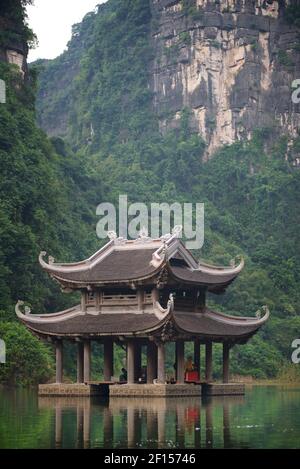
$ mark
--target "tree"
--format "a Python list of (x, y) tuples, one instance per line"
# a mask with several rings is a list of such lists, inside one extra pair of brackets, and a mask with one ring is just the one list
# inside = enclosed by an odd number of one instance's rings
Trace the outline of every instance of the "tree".
[(0, 336), (6, 345), (6, 364), (0, 364), (0, 382), (11, 385), (18, 384), (28, 385), (46, 382), (53, 375), (54, 369), (54, 363), (52, 351), (29, 332), (23, 325), (12, 322), (0, 322)]

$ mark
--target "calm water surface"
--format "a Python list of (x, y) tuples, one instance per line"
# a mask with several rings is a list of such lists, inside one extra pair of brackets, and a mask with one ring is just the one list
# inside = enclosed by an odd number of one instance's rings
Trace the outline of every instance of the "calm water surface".
[(245, 397), (229, 397), (204, 399), (196, 398), (171, 398), (167, 400), (163, 398), (116, 398), (104, 401), (99, 399), (79, 398), (40, 398), (34, 390), (0, 389), (0, 448), (151, 448), (300, 448), (300, 387), (282, 386), (256, 386), (248, 389)]

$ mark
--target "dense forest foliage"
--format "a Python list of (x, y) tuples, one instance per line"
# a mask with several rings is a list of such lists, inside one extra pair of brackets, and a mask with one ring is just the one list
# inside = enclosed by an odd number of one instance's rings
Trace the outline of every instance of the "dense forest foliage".
[[(37, 262), (38, 251), (46, 250), (60, 260), (79, 260), (96, 249), (100, 243), (96, 236), (96, 205), (103, 201), (117, 203), (119, 194), (127, 194), (130, 202), (205, 202), (205, 245), (196, 255), (219, 264), (227, 264), (236, 254), (242, 254), (246, 260), (244, 272), (223, 297), (210, 296), (209, 302), (211, 306), (232, 314), (253, 316), (259, 307), (267, 303), (271, 311), (271, 320), (246, 346), (234, 347), (231, 372), (262, 378), (276, 376), (290, 361), (292, 339), (297, 338), (300, 325), (299, 307), (300, 297), (298, 286), (300, 278), (298, 241), (300, 182), (300, 173), (291, 162), (300, 149), (300, 137), (293, 140), (283, 137), (266, 146), (265, 141), (270, 142), (270, 129), (258, 129), (250, 142), (241, 142), (222, 148), (207, 163), (201, 159), (206, 146), (200, 136), (192, 132), (189, 125), (189, 108), (182, 113), (180, 128), (161, 134), (159, 130), (159, 117), (153, 107), (153, 98), (148, 83), (153, 51), (149, 37), (152, 18), (148, 0), (110, 0), (75, 26), (67, 51), (53, 61), (38, 61), (31, 69), (30, 75), (24, 84), (14, 66), (1, 63), (0, 76), (8, 84), (8, 103), (0, 106), (0, 153), (1, 165), (0, 188), (1, 217), (0, 232), (0, 301), (3, 320), (14, 322), (13, 307), (17, 299), (24, 299), (37, 311), (53, 311), (77, 300), (60, 293), (56, 285), (41, 272)], [(39, 123), (47, 126), (55, 137), (48, 139), (35, 123), (34, 99), (36, 75), (40, 75), (37, 106)], [(75, 349), (69, 346), (65, 365), (70, 376), (75, 373)], [(94, 378), (101, 375), (102, 363), (100, 349), (96, 345), (93, 362)], [(214, 374), (219, 377), (221, 367), (221, 350), (216, 346), (214, 361)], [(168, 367), (172, 368), (173, 359), (170, 346), (167, 355)], [(118, 351), (118, 370), (122, 361), (122, 351)]]
[[(98, 246), (90, 235), (94, 230), (93, 208), (96, 202), (89, 191), (93, 183), (93, 177), (88, 175), (78, 156), (62, 141), (58, 139), (49, 140), (36, 124), (35, 104), (36, 76), (33, 70), (24, 80), (17, 66), (0, 61), (0, 78), (6, 82), (6, 104), (0, 104), (0, 246), (0, 335), (6, 342), (9, 357), (18, 357), (19, 365), (24, 364), (26, 356), (20, 361), (20, 354), (27, 349), (25, 345), (28, 339), (28, 349), (36, 347), (36, 354), (43, 353), (46, 360), (47, 350), (41, 346), (37, 340), (31, 342), (26, 331), (14, 324), (15, 334), (6, 326), (6, 322), (15, 320), (14, 305), (18, 299), (24, 299), (38, 311), (50, 310), (55, 311), (69, 305), (72, 299), (62, 295), (58, 287), (41, 272), (37, 262), (39, 252), (44, 249), (54, 253), (63, 258), (83, 257)], [(7, 3), (7, 12), (1, 3), (1, 14), (3, 18), (16, 18), (18, 29), (20, 19), (25, 20), (25, 2)], [(25, 366), (20, 368), (24, 373), (16, 372), (18, 381), (27, 382), (45, 378), (44, 361), (39, 358), (40, 372), (37, 376)], [(9, 361), (0, 367), (0, 380), (13, 381)], [(26, 28), (24, 30), (24, 41), (28, 37)], [(0, 47), (5, 47), (5, 42), (0, 42)], [(18, 336), (20, 343), (14, 344)]]
[(27, 24), (27, 20), (26, 9), (27, 5), (32, 5), (33, 1), (31, 0), (10, 0), (5, 2), (3, 0), (0, 4), (0, 41), (1, 47), (17, 44), (27, 50), (28, 47), (32, 47), (37, 43), (37, 39), (34, 33)]

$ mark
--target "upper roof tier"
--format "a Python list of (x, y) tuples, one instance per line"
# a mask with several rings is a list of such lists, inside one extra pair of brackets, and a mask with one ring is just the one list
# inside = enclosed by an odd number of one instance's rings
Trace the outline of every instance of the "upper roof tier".
[(198, 262), (178, 237), (178, 231), (171, 235), (166, 235), (158, 239), (154, 239), (141, 235), (137, 240), (128, 240), (111, 235), (110, 241), (103, 247), (88, 259), (74, 263), (56, 263), (50, 256), (47, 263), (44, 259), (46, 252), (41, 252), (39, 258), (40, 265), (46, 271), (65, 288), (78, 289), (93, 287), (136, 285), (144, 284), (153, 285), (160, 283), (163, 272), (164, 284), (175, 284), (207, 287), (210, 291), (221, 292), (233, 281), (245, 265), (243, 259), (236, 265), (225, 267), (209, 265), (202, 262)]

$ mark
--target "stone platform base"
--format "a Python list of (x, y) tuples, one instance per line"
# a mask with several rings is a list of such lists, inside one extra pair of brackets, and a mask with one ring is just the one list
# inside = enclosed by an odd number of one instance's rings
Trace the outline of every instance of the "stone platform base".
[(228, 384), (220, 383), (203, 383), (202, 386), (202, 395), (207, 396), (212, 396), (235, 395), (244, 395), (245, 393), (245, 385), (240, 383), (226, 383)]
[(96, 396), (103, 396), (108, 395), (108, 388), (104, 386), (100, 385), (90, 384), (43, 384), (39, 385), (38, 392), (39, 396), (73, 396), (71, 397), (80, 396), (85, 396), (89, 397)]
[(116, 385), (110, 386), (109, 393), (110, 397), (132, 397), (136, 396), (143, 397), (155, 396), (160, 397), (168, 397), (201, 396), (201, 385), (185, 384), (125, 384), (123, 385)]
[(173, 397), (196, 396), (214, 396), (237, 395), (245, 395), (245, 385), (240, 383), (230, 383), (226, 384), (220, 383), (202, 383), (201, 385), (187, 384), (110, 384), (57, 384), (53, 384), (45, 384), (39, 385), (38, 392), (39, 396), (63, 396), (78, 397), (82, 396), (88, 397), (99, 396), (122, 397)]

